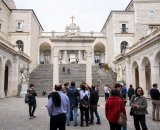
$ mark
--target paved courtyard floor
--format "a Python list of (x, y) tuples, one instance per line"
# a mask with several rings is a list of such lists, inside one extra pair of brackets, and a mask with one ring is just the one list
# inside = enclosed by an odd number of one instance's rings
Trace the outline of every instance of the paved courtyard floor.
[[(49, 118), (46, 107), (45, 106), (47, 103), (47, 98), (37, 98), (37, 104), (38, 106), (35, 113), (36, 116), (37, 117), (33, 119), (29, 119), (28, 112), (28, 105), (24, 103), (24, 99), (22, 98), (10, 97), (12, 98), (0, 99), (0, 130), (49, 130)], [(74, 122), (71, 122), (70, 126), (67, 126), (67, 130), (109, 130), (109, 125), (107, 120), (105, 119), (104, 106), (105, 103), (104, 98), (100, 98), (99, 104), (100, 106), (98, 109), (100, 114), (101, 120), (102, 125), (97, 125), (95, 124), (88, 127), (80, 127), (79, 125), (76, 127), (75, 127), (71, 124)], [(146, 117), (147, 122), (148, 130), (160, 130), (160, 122), (152, 121), (151, 114), (151, 102), (152, 101), (148, 100), (148, 110), (149, 114)], [(127, 114), (128, 122), (127, 121), (128, 130), (135, 130), (132, 117), (128, 114)], [(128, 113), (130, 108), (127, 104), (126, 108)], [(78, 116), (78, 124), (80, 124), (80, 116)]]

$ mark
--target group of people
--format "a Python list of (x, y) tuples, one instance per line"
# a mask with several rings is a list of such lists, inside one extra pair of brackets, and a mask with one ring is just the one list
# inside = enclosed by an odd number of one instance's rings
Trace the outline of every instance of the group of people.
[[(69, 127), (71, 122), (70, 118), (73, 113), (73, 126), (78, 126), (77, 119), (78, 114), (77, 113), (79, 107), (80, 109), (80, 126), (84, 128), (84, 120), (86, 127), (95, 123), (94, 113), (96, 117), (96, 124), (100, 125), (101, 121), (100, 116), (97, 109), (99, 97), (99, 94), (95, 86), (92, 85), (91, 87), (84, 82), (82, 82), (80, 86), (80, 90), (77, 89), (73, 80), (71, 83), (67, 82), (63, 86), (59, 84), (55, 85), (55, 91), (51, 93), (48, 97), (48, 102), (47, 107), (50, 118), (50, 130), (57, 130), (59, 127), (59, 130), (65, 130), (66, 122)], [(123, 125), (119, 124), (118, 120), (121, 113), (126, 117), (126, 111), (125, 107), (126, 101), (126, 95), (128, 94), (129, 99), (129, 103), (131, 107), (130, 111), (130, 115), (133, 116), (134, 125), (136, 130), (148, 130), (146, 123), (146, 119), (145, 115), (148, 114), (147, 109), (147, 101), (144, 95), (143, 89), (141, 87), (137, 87), (134, 91), (132, 84), (127, 91), (126, 83), (122, 86), (121, 84), (117, 84), (113, 87), (108, 86), (110, 85), (106, 85), (104, 89), (107, 94), (105, 96), (106, 101), (105, 106), (105, 114), (110, 126), (110, 130), (127, 130), (127, 122)], [(155, 83), (151, 89), (150, 93), (152, 100), (153, 109), (152, 113), (152, 117), (154, 121), (159, 121), (160, 93), (158, 89), (158, 85)], [(27, 90), (27, 94), (30, 99), (28, 103), (29, 107), (29, 113), (30, 119), (35, 118), (34, 114), (36, 107), (36, 101), (35, 96), (37, 96), (34, 84), (31, 84), (29, 89)], [(85, 121), (84, 119), (85, 116)]]
[[(117, 84), (114, 86), (115, 87), (111, 89), (109, 98), (107, 99), (106, 100), (105, 111), (106, 117), (109, 122), (110, 128), (110, 130), (122, 130), (120, 129), (126, 130), (127, 128), (127, 122), (122, 126), (118, 121), (120, 114), (123, 114), (127, 119), (125, 106), (126, 102), (126, 96), (127, 92), (125, 83), (123, 86), (121, 84)], [(147, 101), (145, 97), (143, 95), (144, 93), (142, 88), (141, 87), (137, 87), (135, 91), (135, 94), (131, 96), (130, 103), (129, 103), (131, 107), (133, 119), (134, 121), (134, 125), (136, 130), (141, 130), (140, 127), (141, 124), (142, 130), (148, 130), (146, 125), (145, 116), (147, 113)], [(126, 95), (125, 93), (126, 91)]]
[[(57, 130), (58, 127), (59, 129), (60, 130), (65, 130), (65, 121), (67, 124), (67, 126), (70, 126), (70, 121), (72, 113), (73, 115), (73, 125), (75, 128), (78, 124), (77, 121), (77, 117), (78, 115), (77, 113), (79, 107), (80, 111), (80, 126), (82, 127), (86, 126), (87, 127), (95, 123), (94, 120), (94, 113), (97, 119), (96, 124), (100, 125), (101, 123), (100, 117), (98, 112), (97, 110), (97, 106), (99, 98), (99, 95), (97, 91), (96, 92), (96, 87), (94, 86), (89, 87), (85, 82), (82, 82), (80, 86), (80, 90), (77, 89), (73, 80), (69, 85), (69, 82), (65, 83), (64, 86), (60, 85), (55, 85), (55, 88), (56, 92), (52, 92), (49, 96), (47, 108), (48, 108), (48, 112), (50, 116), (50, 130)], [(84, 122), (85, 120), (85, 124), (84, 126)]]
[(65, 73), (66, 71), (69, 75), (70, 73), (70, 68), (66, 68), (63, 66), (62, 70), (65, 75)]

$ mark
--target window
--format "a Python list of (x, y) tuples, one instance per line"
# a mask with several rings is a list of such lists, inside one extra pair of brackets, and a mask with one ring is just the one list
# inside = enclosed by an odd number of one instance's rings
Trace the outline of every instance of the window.
[(126, 28), (126, 24), (122, 24), (122, 29), (121, 27), (122, 33), (124, 33), (128, 32), (128, 28)]
[(123, 41), (121, 44), (121, 53), (124, 53), (127, 48), (128, 44), (126, 41)]
[(155, 11), (154, 10), (150, 10), (148, 13), (148, 16), (151, 17), (155, 16)]
[(23, 21), (19, 21), (17, 22), (16, 31), (23, 31)]
[(21, 52), (22, 50), (23, 52), (23, 48), (24, 46), (23, 41), (19, 40), (16, 42), (16, 44)]

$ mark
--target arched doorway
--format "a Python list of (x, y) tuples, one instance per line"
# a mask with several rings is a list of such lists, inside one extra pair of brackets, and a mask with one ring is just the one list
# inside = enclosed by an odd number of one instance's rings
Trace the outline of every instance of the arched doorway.
[(136, 61), (134, 61), (132, 67), (132, 79), (133, 85), (135, 88), (139, 87), (139, 69), (138, 65)]
[(4, 78), (4, 90), (5, 96), (8, 96), (9, 86), (9, 82), (11, 82), (11, 71), (12, 73), (11, 68), (11, 62), (8, 60), (5, 65)]
[(94, 47), (94, 59), (95, 63), (104, 63), (105, 61), (105, 46), (101, 43), (97, 43)]
[(160, 85), (160, 56), (160, 52), (158, 52), (155, 58), (155, 63), (157, 72), (156, 75), (157, 73), (156, 79), (157, 77), (157, 81), (159, 81), (159, 82), (156, 82)]
[(142, 62), (142, 68), (145, 69), (145, 80), (146, 86), (147, 94), (149, 94), (151, 87), (151, 69), (150, 65), (151, 67), (149, 59), (146, 57), (145, 57)]
[(40, 56), (40, 64), (50, 64), (51, 62), (51, 48), (50, 44), (46, 43), (42, 43), (44, 44), (41, 44), (39, 49), (40, 53), (39, 52)]

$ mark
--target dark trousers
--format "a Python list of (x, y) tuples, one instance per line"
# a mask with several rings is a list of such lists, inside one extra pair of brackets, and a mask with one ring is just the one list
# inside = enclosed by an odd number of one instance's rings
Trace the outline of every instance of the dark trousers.
[(109, 93), (105, 93), (105, 100), (108, 99), (109, 95)]
[(66, 118), (66, 114), (62, 113), (64, 114), (59, 114), (55, 116), (51, 116), (50, 119), (50, 130), (57, 130), (59, 127), (59, 130), (65, 130)]
[(145, 116), (146, 115), (135, 115), (133, 116), (134, 120), (135, 129), (137, 130), (141, 130), (140, 127), (140, 123), (142, 127), (142, 130), (148, 130), (146, 125)]
[(121, 126), (116, 123), (113, 123), (109, 122), (110, 128), (110, 130), (121, 130)]
[(97, 106), (95, 107), (94, 108), (91, 104), (90, 109), (90, 115), (91, 119), (90, 122), (93, 123), (94, 121), (94, 112), (97, 119), (97, 123), (98, 123), (102, 122), (100, 121), (100, 117), (98, 111), (97, 110)]
[(35, 108), (36, 110), (36, 105), (31, 104), (27, 104), (29, 105), (29, 113), (30, 117), (34, 116)]
[(81, 125), (83, 125), (83, 114), (85, 111), (85, 117), (86, 125), (88, 125), (89, 115), (89, 108), (87, 108), (80, 106), (80, 111), (81, 121)]

